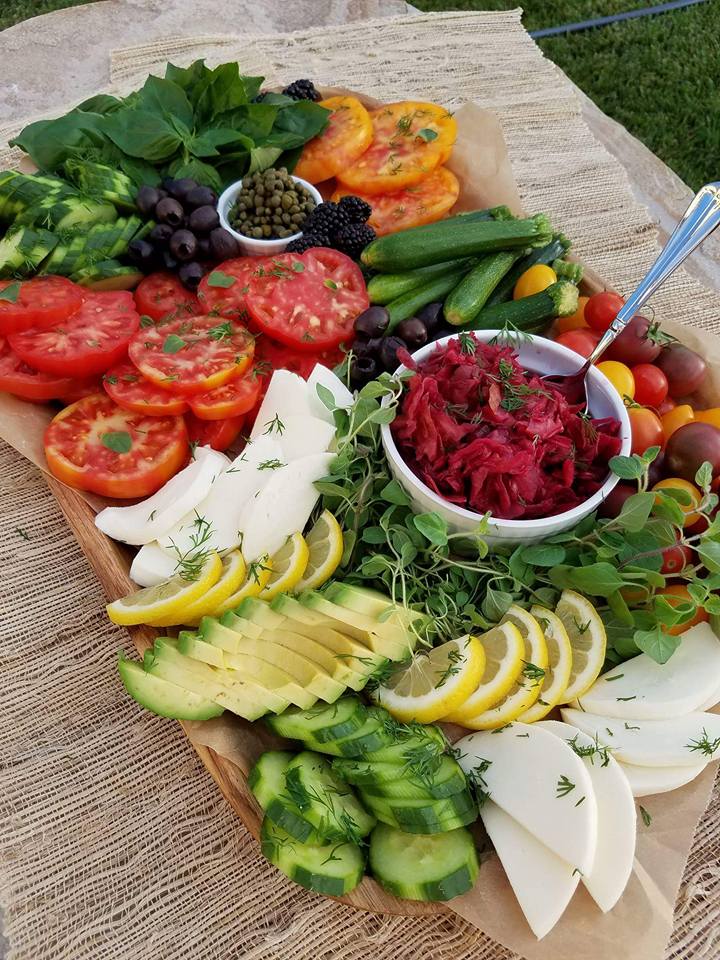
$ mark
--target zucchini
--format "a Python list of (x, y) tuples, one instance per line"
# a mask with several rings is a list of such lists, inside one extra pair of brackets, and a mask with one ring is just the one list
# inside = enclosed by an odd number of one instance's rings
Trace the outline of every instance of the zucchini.
[(401, 321), (415, 315), (418, 310), (430, 303), (443, 300), (461, 281), (467, 273), (467, 268), (459, 269), (427, 281), (421, 286), (395, 299), (386, 306), (390, 319), (387, 329), (387, 333), (391, 332)]
[(95, 290), (106, 291), (129, 290), (134, 288), (143, 278), (143, 274), (135, 267), (124, 265), (113, 259), (107, 259), (81, 268), (71, 275), (70, 279), (82, 286), (90, 287)]
[(581, 264), (567, 261), (563, 259), (557, 259), (552, 262), (552, 267), (555, 272), (558, 279), (565, 279), (577, 285), (581, 282), (584, 274), (584, 268)]
[(57, 236), (46, 230), (20, 225), (11, 227), (0, 241), (0, 277), (27, 277), (34, 273), (45, 258), (52, 252), (58, 241)]
[(261, 832), (261, 848), (265, 857), (290, 879), (307, 889), (323, 895), (338, 897), (347, 894), (361, 882), (365, 867), (364, 857), (360, 847), (351, 843), (319, 845), (307, 843), (298, 843), (296, 839), (266, 817), (263, 822)]
[(419, 836), (406, 833), (380, 823), (370, 836), (369, 862), (373, 875), (384, 888), (394, 895), (407, 899), (426, 901), (447, 901), (472, 889), (479, 873), (479, 864), (472, 836), (466, 828), (460, 828), (434, 836)]
[(297, 708), (290, 708), (279, 716), (266, 718), (266, 722), (273, 732), (288, 739), (303, 740), (309, 734), (319, 743), (350, 736), (362, 727), (367, 718), (367, 710), (357, 697), (347, 696), (338, 700), (333, 704), (320, 704), (308, 710), (301, 710)]
[(383, 236), (373, 241), (362, 251), (362, 262), (379, 272), (398, 272), (449, 260), (478, 255), (485, 252), (546, 245), (551, 238), (551, 230), (548, 218), (542, 213), (528, 219), (500, 221), (442, 221)]
[(108, 201), (116, 207), (132, 212), (136, 210), (135, 198), (137, 191), (131, 179), (123, 172), (106, 165), (85, 160), (79, 160), (75, 158), (70, 158), (64, 162), (63, 169), (69, 180), (78, 186), (83, 193), (93, 197)]
[(368, 282), (367, 291), (371, 303), (384, 305), (420, 287), (430, 280), (443, 276), (448, 272), (462, 269), (471, 269), (476, 262), (472, 257), (459, 260), (442, 262), (402, 273), (394, 274), (377, 274)]
[(515, 285), (520, 276), (533, 265), (540, 264), (551, 265), (555, 259), (563, 257), (571, 247), (570, 241), (562, 234), (556, 234), (546, 246), (536, 248), (526, 253), (524, 257), (515, 264), (499, 283), (488, 300), (487, 306), (491, 306), (512, 298)]
[(522, 254), (518, 251), (501, 251), (483, 258), (462, 280), (449, 294), (444, 305), (444, 315), (447, 322), (454, 326), (460, 326), (472, 322), (481, 310), (497, 285)]
[(316, 753), (303, 751), (292, 759), (285, 769), (286, 794), (297, 806), (305, 819), (311, 823), (322, 840), (357, 842), (370, 833), (376, 822), (374, 817), (367, 813), (348, 785), (334, 774), (328, 761)]
[(578, 308), (578, 288), (567, 280), (560, 280), (540, 292), (520, 299), (485, 307), (478, 315), (473, 323), (468, 325), (468, 329), (501, 329), (507, 325), (528, 332), (548, 323), (554, 318), (573, 314)]

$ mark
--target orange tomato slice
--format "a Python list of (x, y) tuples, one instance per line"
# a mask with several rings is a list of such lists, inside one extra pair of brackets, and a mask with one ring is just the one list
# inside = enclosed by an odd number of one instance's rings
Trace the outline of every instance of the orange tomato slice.
[(393, 193), (419, 183), (448, 159), (457, 134), (457, 125), (451, 114), (443, 107), (430, 103), (405, 101), (388, 105), (371, 113), (373, 136), (371, 144), (355, 163), (339, 172), (337, 176), (342, 186), (367, 194)]
[(361, 156), (372, 142), (373, 130), (370, 115), (360, 101), (350, 96), (336, 96), (320, 102), (320, 106), (332, 111), (324, 131), (305, 145), (294, 171), (295, 175), (314, 184), (335, 176)]
[[(459, 194), (459, 182), (452, 172), (443, 167), (438, 167), (432, 174), (417, 184), (395, 193), (359, 196), (373, 207), (368, 223), (379, 236), (434, 222), (445, 216), (454, 205)], [(352, 194), (354, 192), (341, 186), (333, 193), (332, 200), (337, 201), (343, 196)]]

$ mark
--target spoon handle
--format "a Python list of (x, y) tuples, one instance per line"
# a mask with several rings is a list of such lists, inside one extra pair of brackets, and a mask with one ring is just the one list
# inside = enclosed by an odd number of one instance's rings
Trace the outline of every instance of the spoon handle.
[(603, 335), (585, 364), (588, 369), (617, 337), (657, 289), (720, 224), (720, 182), (713, 182), (702, 187), (695, 196), (655, 261), (635, 290), (628, 298), (611, 325)]

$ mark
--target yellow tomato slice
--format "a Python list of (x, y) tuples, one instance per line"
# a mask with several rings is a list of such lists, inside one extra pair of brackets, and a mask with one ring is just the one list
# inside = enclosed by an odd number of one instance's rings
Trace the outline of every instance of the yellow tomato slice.
[(295, 175), (314, 184), (335, 176), (361, 156), (371, 143), (373, 133), (370, 115), (360, 101), (350, 96), (337, 96), (319, 102), (321, 106), (332, 111), (325, 130), (305, 145), (294, 171)]

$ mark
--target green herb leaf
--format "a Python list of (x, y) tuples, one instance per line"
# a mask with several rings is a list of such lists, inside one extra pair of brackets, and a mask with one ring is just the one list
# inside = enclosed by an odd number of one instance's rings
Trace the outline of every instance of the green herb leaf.
[(720, 542), (704, 538), (700, 543), (697, 552), (699, 558), (712, 573), (720, 573)]
[(176, 354), (187, 345), (187, 342), (175, 334), (169, 334), (165, 339), (162, 346), (162, 352), (166, 354)]
[(237, 282), (237, 278), (225, 273), (220, 270), (214, 270), (207, 276), (207, 284), (212, 287), (227, 288), (232, 287)]
[(713, 477), (713, 472), (711, 464), (707, 461), (704, 461), (698, 469), (695, 476), (695, 483), (704, 491), (709, 491)]
[(328, 278), (323, 281), (324, 286), (332, 290), (338, 290), (338, 285), (332, 279)]
[(623, 504), (621, 511), (616, 521), (630, 532), (638, 532), (644, 529), (653, 509), (656, 495), (646, 492), (631, 495)]
[(640, 479), (643, 475), (646, 468), (644, 463), (640, 457), (634, 455), (630, 457), (622, 456), (616, 456), (610, 459), (609, 466), (613, 473), (621, 479), (629, 480)]
[(305, 266), (303, 262), (299, 260), (295, 260), (292, 264), (292, 270), (299, 273), (304, 272)]
[(499, 622), (506, 613), (514, 601), (513, 595), (505, 591), (495, 589), (489, 586), (482, 604), (482, 610), (486, 617), (492, 622)]
[(638, 648), (649, 656), (656, 662), (660, 664), (666, 663), (681, 643), (680, 636), (673, 636), (663, 631), (659, 625), (653, 629), (636, 631), (633, 638)]
[(392, 479), (380, 492), (380, 495), (386, 502), (401, 506), (409, 506), (411, 501), (408, 495), (396, 480)]
[(560, 589), (573, 589), (579, 592), (596, 596), (609, 596), (617, 591), (627, 583), (611, 563), (599, 562), (580, 567), (574, 567), (567, 565), (562, 565), (552, 568), (549, 575), (552, 582)]
[(16, 303), (21, 289), (21, 283), (16, 281), (8, 284), (5, 288), (0, 291), (0, 301), (3, 301), (11, 303)]
[(413, 516), (413, 523), (416, 529), (431, 543), (440, 546), (446, 545), (448, 541), (448, 526), (446, 521), (438, 514), (434, 512), (429, 512)]
[(526, 546), (522, 548), (521, 555), (524, 562), (529, 565), (543, 567), (553, 567), (561, 563), (565, 560), (566, 550), (560, 545), (540, 543)]
[(132, 447), (132, 438), (129, 432), (125, 431), (111, 431), (101, 435), (101, 442), (107, 448), (117, 453), (128, 453)]
[(438, 137), (438, 133), (434, 130), (430, 128), (423, 128), (417, 131), (417, 136), (426, 142), (434, 141)]
[(143, 328), (153, 327), (155, 325), (155, 321), (150, 317), (146, 315), (142, 315), (140, 318), (140, 327)]
[(337, 408), (337, 402), (331, 390), (319, 382), (316, 386), (316, 392), (319, 399), (328, 410), (332, 412)]

